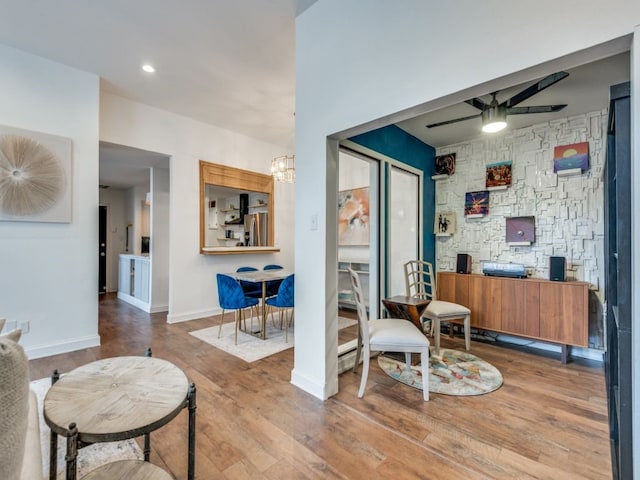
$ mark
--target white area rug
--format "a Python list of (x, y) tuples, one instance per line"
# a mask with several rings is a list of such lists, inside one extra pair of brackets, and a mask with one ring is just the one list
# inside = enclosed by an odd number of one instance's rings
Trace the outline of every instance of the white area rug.
[[(211, 345), (250, 363), (293, 347), (294, 343), (293, 327), (289, 328), (288, 343), (285, 343), (284, 330), (280, 330), (279, 326), (274, 327), (269, 316), (266, 331), (266, 341), (239, 330), (237, 345), (234, 344), (235, 332), (234, 322), (223, 324), (220, 338), (218, 338), (218, 325), (190, 332), (190, 334)], [(338, 316), (338, 330), (358, 323), (355, 319), (350, 319)], [(255, 330), (259, 329), (258, 320), (254, 319), (253, 325)], [(280, 325), (276, 314), (275, 319), (276, 325)]]
[[(92, 470), (104, 464), (118, 460), (131, 459), (143, 459), (143, 453), (135, 440), (131, 439), (125, 441), (95, 444), (83, 448), (78, 451), (77, 464), (77, 478), (80, 478)], [(40, 429), (42, 458), (43, 462), (42, 468), (44, 480), (49, 479), (50, 430), (43, 419), (43, 400), (51, 384), (50, 378), (44, 378), (30, 382), (30, 387), (37, 395)], [(66, 448), (66, 441), (64, 437), (58, 436), (58, 454), (57, 458), (58, 478), (63, 478), (66, 470), (65, 458)]]

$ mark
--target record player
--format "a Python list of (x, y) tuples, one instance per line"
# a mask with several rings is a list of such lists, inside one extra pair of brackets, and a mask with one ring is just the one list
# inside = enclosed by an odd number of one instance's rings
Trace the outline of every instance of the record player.
[(525, 266), (521, 264), (489, 262), (483, 262), (482, 267), (483, 274), (486, 276), (494, 276), (516, 278), (526, 278), (527, 276)]

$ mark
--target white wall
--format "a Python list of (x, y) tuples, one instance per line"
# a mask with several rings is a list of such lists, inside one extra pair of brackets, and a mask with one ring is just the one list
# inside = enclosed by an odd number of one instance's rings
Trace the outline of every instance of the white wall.
[(150, 186), (134, 186), (126, 190), (125, 208), (126, 220), (126, 224), (130, 224), (128, 239), (128, 248), (126, 253), (141, 255), (141, 237), (149, 235), (150, 218), (150, 207), (145, 205), (146, 193), (150, 191)]
[(151, 214), (151, 246), (150, 250), (151, 256), (151, 312), (167, 311), (169, 300), (169, 278), (170, 274), (169, 267), (170, 241), (170, 174), (168, 169), (158, 168), (152, 168), (151, 175), (151, 189), (152, 193)]
[(281, 147), (269, 144), (226, 130), (208, 125), (177, 115), (128, 100), (102, 91), (100, 105), (100, 140), (170, 155), (170, 212), (169, 265), (170, 271), (168, 321), (173, 322), (192, 319), (219, 313), (215, 276), (217, 272), (234, 271), (240, 264), (261, 267), (269, 263), (277, 263), (293, 270), (293, 206), (294, 185), (277, 183), (275, 187), (275, 243), (282, 250), (275, 254), (252, 254), (215, 256), (199, 254), (199, 181), (198, 160), (203, 160), (268, 174), (271, 158), (288, 153)]
[[(451, 237), (438, 237), (436, 244), (437, 269), (454, 271), (457, 253), (469, 253), (473, 258), (472, 273), (482, 273), (482, 261), (524, 263), (534, 278), (548, 278), (548, 258), (553, 255), (566, 257), (569, 279), (589, 282), (602, 302), (604, 283), (604, 186), (602, 177), (605, 162), (607, 114), (606, 110), (554, 121), (439, 148), (437, 154), (456, 153), (456, 171), (451, 177), (436, 182), (436, 212), (454, 211), (456, 215), (456, 231)], [(512, 161), (512, 185), (505, 190), (490, 191), (489, 214), (482, 218), (464, 218), (464, 201), (466, 192), (485, 190), (485, 177), (486, 165), (504, 161)], [(563, 177), (553, 173), (554, 146), (589, 142), (589, 170), (581, 174)], [(530, 246), (510, 246), (505, 239), (505, 223), (506, 217), (535, 216), (535, 242)]]
[[(335, 142), (327, 143), (327, 136), (340, 132), (339, 139), (488, 91), (484, 83), (512, 74), (511, 78), (500, 78), (493, 86), (496, 90), (553, 71), (593, 60), (594, 56), (620, 52), (622, 41), (586, 53), (578, 51), (631, 34), (640, 20), (640, 2), (629, 0), (566, 2), (539, 0), (534, 8), (526, 8), (526, 21), (513, 21), (524, 16), (522, 3), (503, 0), (495, 0), (489, 4), (468, 0), (453, 2), (406, 0), (400, 4), (383, 0), (369, 0), (365, 9), (361, 2), (325, 0), (316, 3), (296, 19), (296, 147), (297, 169), (296, 207), (296, 317), (305, 321), (297, 323), (295, 361), (291, 382), (320, 398), (326, 398), (337, 391), (336, 349), (329, 324), (336, 304), (335, 266), (334, 203), (332, 199), (337, 189)], [(316, 214), (320, 225), (316, 231), (309, 228), (309, 218)], [(486, 24), (500, 34), (498, 43), (494, 35), (487, 35)], [(538, 74), (525, 69), (540, 65)], [(638, 61), (640, 51), (631, 54)], [(573, 53), (573, 57), (558, 59)]]
[[(436, 182), (436, 212), (454, 212), (456, 216), (456, 231), (451, 237), (437, 237), (436, 252), (438, 270), (455, 271), (457, 253), (466, 253), (472, 255), (472, 273), (482, 273), (482, 261), (524, 264), (533, 278), (549, 278), (549, 256), (566, 257), (568, 279), (589, 282), (590, 288), (600, 305), (594, 306), (589, 321), (589, 346), (602, 350), (604, 337), (602, 313), (604, 297), (605, 266), (604, 257), (604, 189), (603, 174), (606, 150), (606, 132), (608, 115), (606, 109), (483, 137), (437, 149), (437, 154), (456, 153), (456, 170), (453, 176)], [(489, 197), (489, 214), (481, 218), (468, 218), (464, 216), (464, 201), (466, 192), (485, 190), (486, 165), (502, 161), (512, 161), (512, 185), (505, 190), (491, 190)], [(587, 141), (589, 145), (589, 169), (581, 174), (563, 177), (553, 173), (554, 147)], [(505, 240), (506, 217), (535, 216), (535, 242), (530, 246), (511, 246)], [(589, 354), (596, 358), (602, 357), (595, 351)], [(574, 349), (573, 354), (582, 354), (581, 349)]]
[(20, 340), (30, 359), (91, 346), (98, 345), (98, 113), (99, 80), (97, 76), (42, 59), (4, 46), (0, 47), (0, 124), (66, 137), (72, 139), (72, 221), (68, 224), (0, 222), (0, 314), (10, 321), (30, 322), (30, 331)]

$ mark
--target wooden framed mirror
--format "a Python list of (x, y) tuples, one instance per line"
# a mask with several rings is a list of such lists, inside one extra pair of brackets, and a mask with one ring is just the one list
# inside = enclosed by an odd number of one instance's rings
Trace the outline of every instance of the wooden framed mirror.
[(199, 164), (200, 174), (200, 253), (209, 255), (277, 252), (279, 249), (274, 247), (274, 185), (272, 176), (227, 166), (212, 163), (201, 160)]

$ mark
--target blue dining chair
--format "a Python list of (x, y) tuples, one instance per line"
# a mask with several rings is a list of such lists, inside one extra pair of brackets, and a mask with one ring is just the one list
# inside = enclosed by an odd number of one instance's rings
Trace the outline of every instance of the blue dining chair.
[[(252, 282), (240, 280), (240, 284), (244, 292), (245, 296), (258, 299), (262, 299), (262, 288), (261, 283), (257, 282)], [(237, 268), (236, 272), (240, 272), (257, 271), (258, 269), (254, 267), (245, 266)]]
[[(271, 297), (277, 295), (279, 287), (283, 280), (272, 280), (266, 282), (266, 296)], [(284, 268), (279, 265), (275, 264), (267, 264), (262, 270), (280, 270)]]
[[(244, 310), (247, 308), (253, 308), (259, 303), (258, 299), (245, 296), (241, 286), (235, 279), (227, 275), (218, 273), (217, 275), (218, 297), (222, 312), (218, 335), (220, 337), (221, 330), (224, 319), (225, 310), (235, 310), (235, 343), (237, 346), (237, 339), (238, 329), (240, 321), (244, 321), (246, 330), (246, 322), (244, 318)], [(251, 325), (253, 325), (253, 312), (250, 320), (252, 320)]]
[(273, 315), (273, 308), (278, 308), (281, 326), (284, 324), (285, 334), (285, 342), (288, 343), (288, 329), (293, 319), (294, 297), (294, 273), (282, 280), (276, 296), (267, 299), (266, 302), (272, 317), (272, 322), (274, 322)]

